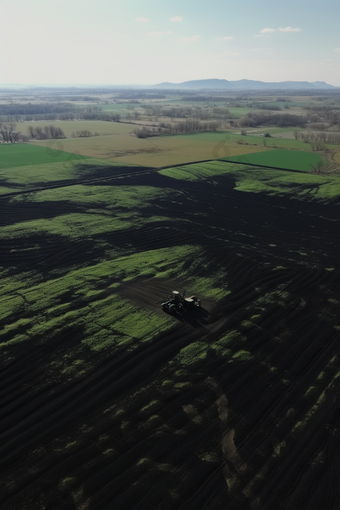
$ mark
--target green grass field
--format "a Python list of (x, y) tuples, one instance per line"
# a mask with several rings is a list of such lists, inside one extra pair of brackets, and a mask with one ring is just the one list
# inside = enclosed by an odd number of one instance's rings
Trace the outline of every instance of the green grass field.
[(37, 165), (49, 163), (56, 163), (65, 162), (83, 159), (87, 159), (87, 156), (73, 153), (69, 153), (58, 149), (62, 148), (61, 141), (51, 140), (47, 142), (46, 141), (43, 147), (36, 146), (29, 144), (0, 144), (0, 170), (13, 167), (23, 167), (33, 165)]
[[(1, 238), (5, 239), (18, 237), (23, 238), (29, 238), (33, 235), (44, 233), (69, 237), (71, 239), (86, 237), (135, 227), (155, 221), (162, 221), (162, 217), (154, 216), (143, 217), (142, 210), (149, 205), (150, 200), (154, 197), (166, 196), (167, 191), (148, 187), (101, 186), (76, 185), (61, 189), (58, 188), (34, 193), (29, 199), (33, 202), (53, 202), (58, 203), (61, 199), (77, 207), (77, 212), (66, 211), (48, 219), (43, 218), (27, 221), (23, 221), (10, 226), (2, 227)], [(22, 200), (20, 196), (15, 199), (18, 203)]]
[(340, 176), (327, 176), (305, 173), (298, 173), (267, 168), (256, 167), (238, 164), (221, 160), (187, 165), (161, 170), (160, 173), (169, 177), (181, 180), (201, 180), (208, 179), (213, 180), (214, 176), (225, 175), (229, 175), (235, 179), (235, 189), (245, 192), (264, 193), (271, 195), (287, 195), (304, 200), (314, 200), (326, 202), (335, 198), (340, 197)]
[[(136, 308), (128, 301), (119, 296), (120, 284), (140, 277), (169, 278), (183, 276), (187, 273), (188, 261), (195, 260), (196, 265), (201, 261), (203, 254), (198, 246), (184, 246), (148, 251), (127, 255), (112, 254), (103, 261), (93, 264), (89, 264), (84, 268), (74, 268), (63, 274), (41, 279), (38, 274), (33, 273), (11, 277), (2, 272), (1, 277), (0, 320), (3, 326), (0, 335), (0, 350), (14, 344), (27, 341), (37, 336), (47, 340), (73, 327), (83, 331), (82, 345), (94, 351), (137, 347), (140, 341), (149, 341), (158, 333), (171, 325), (171, 318), (162, 312)], [(227, 292), (217, 283), (221, 276), (217, 271), (210, 279), (195, 279), (195, 290), (204, 289), (205, 294), (213, 298), (221, 297)], [(73, 358), (81, 359), (81, 352), (69, 352), (66, 358), (59, 361), (66, 373), (72, 369)], [(85, 235), (82, 225), (78, 224), (70, 217), (69, 222), (73, 221), (79, 235)], [(35, 227), (31, 224), (31, 235), (35, 233)], [(65, 294), (69, 294), (69, 299), (65, 302)]]
[(293, 151), (285, 150), (274, 150), (265, 152), (235, 156), (228, 158), (221, 158), (224, 160), (232, 162), (236, 162), (253, 165), (257, 165), (276, 168), (281, 168), (291, 170), (309, 171), (319, 166), (324, 164), (324, 162), (318, 153), (312, 152)]
[[(170, 220), (159, 215), (145, 214), (145, 210), (154, 199), (167, 198), (170, 193), (173, 200), (182, 194), (169, 189), (146, 186), (96, 186), (76, 184), (65, 188), (55, 188), (12, 197), (11, 202), (19, 206), (28, 202), (34, 206), (53, 207), (54, 213), (48, 217), (27, 218), (23, 217), (1, 229), (1, 240), (5, 243), (14, 243), (12, 252), (40, 253), (39, 239), (50, 239), (55, 245), (71, 246), (75, 243), (90, 243), (102, 252), (101, 258), (94, 261), (90, 254), (84, 268), (84, 260), (77, 266), (72, 261), (46, 275), (41, 274), (38, 270), (12, 272), (0, 267), (1, 288), (0, 307), (0, 348), (5, 349), (11, 345), (39, 337), (47, 341), (72, 327), (83, 331), (82, 349), (68, 352), (57, 364), (63, 374), (68, 377), (75, 373), (79, 375), (83, 373), (85, 363), (83, 355), (88, 349), (97, 352), (107, 349), (130, 349), (142, 342), (150, 340), (159, 332), (170, 327), (171, 319), (160, 310), (154, 311), (138, 308), (119, 295), (120, 286), (125, 282), (133, 281), (141, 277), (163, 279), (187, 277), (187, 285), (195, 285), (195, 289), (211, 299), (218, 299), (228, 291), (218, 282), (222, 279), (217, 268), (210, 278), (196, 277), (193, 282), (190, 272), (195, 265), (199, 267), (205, 254), (200, 247), (188, 245), (142, 251), (137, 251), (132, 245), (126, 249), (115, 249), (105, 238), (121, 231), (134, 232), (144, 226)], [(14, 171), (16, 184), (24, 189), (34, 176), (40, 181), (50, 182), (53, 177), (57, 180), (67, 176), (76, 179), (78, 170), (69, 162), (65, 168), (61, 163), (46, 164), (4, 169), (7, 179)], [(69, 294), (70, 298), (65, 301), (64, 296)]]
[[(115, 162), (106, 162), (101, 159), (97, 159), (86, 157), (59, 151), (55, 151), (60, 159), (57, 163), (53, 158), (51, 162), (37, 163), (44, 159), (40, 156), (44, 156), (47, 150), (39, 146), (27, 145), (22, 146), (33, 150), (31, 154), (32, 158), (29, 164), (24, 165), (22, 160), (22, 166), (10, 167), (2, 167), (0, 162), (0, 181), (1, 179), (0, 195), (26, 190), (27, 191), (38, 186), (51, 185), (60, 181), (68, 181), (71, 183), (72, 179), (76, 183), (79, 176), (79, 170), (76, 165), (77, 161), (82, 163), (81, 175), (86, 176), (88, 164), (90, 173), (93, 165), (99, 168), (103, 166), (112, 168), (113, 173), (117, 165)], [(16, 158), (13, 158), (13, 163), (11, 159), (7, 161), (14, 164), (17, 163)], [(127, 166), (123, 163), (119, 163), (119, 166)], [(34, 162), (33, 154), (37, 155)]]
[(239, 118), (243, 117), (253, 110), (251, 109), (253, 108), (245, 107), (230, 107), (228, 106), (227, 108), (233, 118)]

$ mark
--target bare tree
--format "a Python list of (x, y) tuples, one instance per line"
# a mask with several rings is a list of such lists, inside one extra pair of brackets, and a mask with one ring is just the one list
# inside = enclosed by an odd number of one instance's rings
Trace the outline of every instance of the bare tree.
[(18, 141), (19, 139), (20, 133), (15, 131), (15, 129), (16, 125), (14, 123), (10, 123), (6, 124), (2, 123), (0, 125), (0, 135), (5, 143), (14, 143)]

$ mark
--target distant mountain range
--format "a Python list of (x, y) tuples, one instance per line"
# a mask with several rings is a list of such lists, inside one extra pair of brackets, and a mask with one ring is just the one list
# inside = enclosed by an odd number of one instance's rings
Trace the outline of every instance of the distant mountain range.
[(312, 82), (302, 81), (265, 82), (260, 81), (243, 79), (235, 81), (230, 81), (223, 79), (205, 79), (203, 80), (193, 80), (175, 84), (176, 83), (164, 82), (153, 86), (153, 88), (164, 89), (189, 89), (196, 90), (200, 89), (229, 90), (309, 90), (334, 89), (339, 88), (321, 81)]

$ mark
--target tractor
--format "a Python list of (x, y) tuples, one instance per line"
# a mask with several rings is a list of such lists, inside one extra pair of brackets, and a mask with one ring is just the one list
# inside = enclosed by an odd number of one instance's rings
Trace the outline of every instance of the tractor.
[(163, 310), (171, 314), (181, 310), (181, 309), (188, 310), (201, 306), (201, 302), (198, 298), (194, 296), (186, 297), (185, 292), (182, 293), (178, 291), (172, 291), (171, 295), (168, 297), (167, 301), (163, 302), (161, 306)]

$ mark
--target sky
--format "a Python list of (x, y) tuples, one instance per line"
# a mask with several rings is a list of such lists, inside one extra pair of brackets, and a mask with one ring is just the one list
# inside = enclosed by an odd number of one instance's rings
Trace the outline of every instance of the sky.
[(144, 85), (165, 82), (179, 83), (189, 80), (216, 78), (230, 80), (248, 79), (268, 82), (287, 81), (323, 81), (340, 87), (340, 2), (336, 0), (284, 0), (232, 0), (56, 0), (0, 0), (0, 84), (61, 84)]

